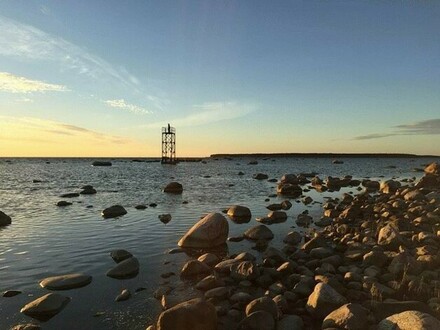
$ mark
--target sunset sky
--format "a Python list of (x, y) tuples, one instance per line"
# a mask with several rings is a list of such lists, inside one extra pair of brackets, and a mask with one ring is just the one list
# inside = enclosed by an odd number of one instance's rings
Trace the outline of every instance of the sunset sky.
[(0, 4), (0, 156), (126, 156), (131, 157), (160, 156), (161, 127), (169, 123), (177, 129), (177, 156), (206, 156), (213, 153), (289, 152), (384, 152), (440, 155), (440, 1), (183, 1), (110, 0), (72, 1), (2, 0)]

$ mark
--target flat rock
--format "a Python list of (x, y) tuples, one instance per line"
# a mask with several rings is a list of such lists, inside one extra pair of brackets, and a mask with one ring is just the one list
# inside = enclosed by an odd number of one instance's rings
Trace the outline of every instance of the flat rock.
[(67, 290), (75, 288), (79, 288), (90, 284), (92, 280), (92, 276), (87, 275), (79, 273), (74, 274), (70, 274), (54, 276), (46, 278), (39, 283), (41, 287), (51, 290)]
[(57, 294), (53, 293), (49, 293), (25, 305), (20, 311), (24, 314), (36, 319), (41, 320), (47, 320), (57, 314), (70, 302), (71, 298), (67, 297)]
[(124, 260), (119, 263), (113, 268), (106, 273), (107, 276), (118, 279), (122, 279), (135, 277), (138, 274), (139, 270), (139, 263), (136, 257), (131, 257), (129, 258)]
[(64, 201), (61, 201), (57, 202), (56, 206), (63, 207), (72, 205), (72, 203), (70, 202)]
[(81, 195), (78, 193), (68, 193), (60, 195), (61, 198), (71, 198), (78, 197)]
[(229, 231), (229, 224), (225, 217), (219, 213), (210, 213), (198, 222), (179, 240), (178, 245), (185, 248), (207, 248), (216, 247), (226, 243)]
[(112, 163), (109, 161), (94, 161), (92, 164), (92, 166), (112, 166)]
[(112, 218), (120, 216), (127, 214), (127, 212), (123, 206), (119, 205), (114, 205), (110, 207), (105, 209), (101, 212), (101, 215), (105, 218)]
[(8, 290), (4, 292), (3, 292), (2, 296), (5, 297), (13, 297), (17, 295), (22, 293), (21, 291), (15, 290)]

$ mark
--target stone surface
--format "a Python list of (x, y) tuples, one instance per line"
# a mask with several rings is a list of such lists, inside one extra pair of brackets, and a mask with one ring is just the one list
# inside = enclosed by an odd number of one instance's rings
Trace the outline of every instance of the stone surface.
[(272, 232), (267, 226), (263, 225), (257, 225), (245, 231), (244, 236), (249, 239), (254, 240), (269, 240), (273, 239), (274, 236)]
[(275, 323), (274, 319), (271, 314), (264, 311), (256, 311), (246, 316), (238, 325), (238, 330), (275, 330)]
[(390, 316), (380, 322), (377, 329), (380, 330), (436, 330), (440, 329), (440, 321), (434, 317), (426, 313), (411, 310), (396, 314)]
[(183, 267), (181, 271), (180, 276), (184, 279), (190, 279), (195, 277), (204, 276), (211, 273), (211, 268), (204, 263), (203, 263), (197, 260), (189, 260)]
[(123, 206), (119, 205), (114, 205), (110, 207), (105, 209), (101, 212), (101, 215), (105, 218), (112, 218), (120, 216), (127, 214), (127, 212)]
[(364, 308), (358, 304), (348, 303), (335, 310), (326, 316), (322, 324), (322, 329), (331, 328), (335, 328), (351, 330), (360, 330), (365, 329), (368, 322), (368, 310)]
[(287, 315), (280, 320), (279, 319), (276, 330), (302, 330), (304, 329), (304, 325), (303, 321), (300, 316), (294, 315)]
[(431, 174), (435, 174), (439, 175), (440, 173), (440, 165), (438, 163), (434, 162), (430, 164), (424, 169), (425, 174), (426, 173)]
[(329, 313), (343, 305), (348, 302), (345, 298), (329, 285), (325, 283), (318, 283), (315, 287), (313, 292), (309, 297), (307, 302), (306, 309), (314, 316), (321, 319), (326, 317)]
[(201, 299), (193, 299), (179, 304), (161, 313), (157, 322), (157, 330), (217, 330), (217, 316), (215, 307), (210, 303)]
[(123, 249), (119, 249), (117, 250), (113, 250), (110, 254), (110, 255), (115, 262), (118, 263), (129, 258), (133, 256), (131, 253)]
[(401, 236), (397, 227), (391, 224), (388, 224), (382, 228), (379, 232), (378, 239), (377, 241), (378, 245), (384, 246), (391, 249), (398, 249), (400, 245), (401, 243), (402, 245), (402, 240)]
[(251, 301), (246, 307), (246, 315), (248, 316), (252, 313), (258, 311), (264, 311), (270, 314), (274, 319), (278, 319), (278, 309), (276, 304), (270, 297), (264, 296), (259, 298), (258, 298)]
[(87, 275), (78, 273), (74, 274), (70, 274), (54, 276), (46, 278), (39, 283), (41, 287), (51, 290), (67, 290), (82, 287), (90, 284), (92, 280), (92, 276)]
[(67, 297), (57, 294), (49, 293), (25, 305), (20, 311), (24, 314), (36, 319), (44, 321), (49, 319), (60, 312), (70, 301), (71, 299)]
[(229, 230), (229, 226), (228, 222), (222, 214), (218, 213), (210, 213), (198, 222), (179, 240), (178, 245), (185, 248), (210, 248), (225, 244)]
[(123, 289), (122, 291), (115, 299), (116, 302), (124, 301), (128, 300), (131, 296), (131, 294), (129, 290), (127, 289)]
[(183, 188), (182, 184), (181, 184), (177, 182), (171, 182), (164, 188), (164, 192), (169, 193), (177, 194), (181, 194), (183, 192)]
[(135, 277), (138, 274), (139, 270), (139, 264), (138, 260), (134, 257), (130, 257), (130, 258), (124, 260), (119, 263), (113, 268), (106, 273), (107, 276), (118, 279), (122, 279)]
[(251, 213), (250, 209), (244, 206), (236, 205), (229, 207), (227, 214), (229, 217), (235, 221), (240, 223), (247, 222), (251, 219)]

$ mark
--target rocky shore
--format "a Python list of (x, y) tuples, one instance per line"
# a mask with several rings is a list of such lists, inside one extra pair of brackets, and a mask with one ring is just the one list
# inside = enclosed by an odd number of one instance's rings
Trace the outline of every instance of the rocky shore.
[[(274, 329), (378, 329), (440, 329), (440, 168), (436, 162), (425, 167), (425, 174), (418, 182), (389, 180), (381, 182), (368, 180), (358, 181), (350, 177), (321, 179), (317, 177), (309, 178), (305, 175), (286, 175), (279, 181), (277, 192), (287, 198), (300, 198), (305, 189), (338, 191), (341, 187), (358, 187), (358, 195), (344, 194), (323, 204), (323, 217), (315, 221), (305, 213), (298, 216), (297, 225), (322, 227), (305, 236), (296, 231), (286, 232), (284, 248), (280, 250), (270, 245), (274, 236), (270, 228), (264, 224), (250, 228), (240, 237), (228, 238), (228, 222), (250, 218), (250, 210), (243, 206), (236, 205), (225, 211), (230, 219), (219, 213), (209, 214), (190, 229), (179, 242), (179, 246), (195, 257), (182, 266), (180, 278), (194, 287), (197, 291), (190, 297), (172, 297), (173, 287), (162, 286), (154, 293), (164, 310), (147, 330)], [(254, 250), (221, 257), (209, 250), (229, 241), (231, 245), (242, 238), (255, 242)], [(282, 206), (273, 204), (265, 223), (273, 225), (287, 220)]]

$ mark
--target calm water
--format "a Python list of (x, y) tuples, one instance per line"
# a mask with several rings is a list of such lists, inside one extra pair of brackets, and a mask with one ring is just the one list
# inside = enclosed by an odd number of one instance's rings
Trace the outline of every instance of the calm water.
[[(320, 177), (352, 175), (356, 178), (370, 177), (374, 179), (420, 177), (421, 173), (414, 172), (413, 168), (418, 168), (434, 160), (429, 158), (407, 159), (343, 159), (345, 164), (333, 165), (330, 159), (292, 158), (259, 160), (259, 165), (247, 165), (251, 159), (243, 158), (231, 160), (208, 160), (207, 164), (197, 163), (182, 163), (176, 166), (164, 166), (159, 163), (140, 163), (122, 159), (112, 160), (113, 167), (91, 167), (91, 159), (10, 159), (0, 159), (0, 210), (12, 217), (12, 225), (0, 229), (0, 291), (16, 289), (24, 293), (11, 298), (0, 297), (0, 329), (8, 329), (11, 325), (32, 320), (19, 312), (22, 306), (49, 291), (38, 286), (39, 280), (52, 275), (81, 272), (94, 276), (92, 283), (83, 288), (59, 292), (73, 299), (62, 312), (43, 324), (43, 329), (144, 329), (160, 310), (160, 305), (151, 295), (163, 281), (160, 277), (161, 273), (173, 271), (177, 274), (183, 264), (189, 257), (184, 254), (168, 254), (167, 250), (175, 248), (178, 240), (201, 216), (209, 212), (217, 212), (234, 204), (246, 205), (252, 210), (253, 218), (248, 224), (230, 224), (230, 236), (242, 234), (249, 227), (258, 224), (254, 218), (266, 215), (268, 210), (264, 207), (270, 203), (280, 202), (284, 198), (271, 198), (271, 202), (265, 202), (267, 196), (276, 192), (276, 183), (253, 180), (252, 175), (259, 172), (268, 174), (270, 178), (279, 178), (285, 173), (318, 172)], [(139, 259), (141, 266), (139, 275), (133, 279), (117, 280), (105, 276), (106, 271), (115, 265), (109, 254), (112, 249), (128, 249)], [(294, 224), (295, 217), (305, 209), (317, 220), (322, 213), (319, 204), (307, 206), (295, 202), (285, 223), (270, 226), (275, 235), (272, 245), (282, 248), (282, 239)], [(55, 206), (63, 193), (80, 191), (80, 187), (87, 184), (93, 185), (98, 194), (70, 199), (74, 204), (64, 208)], [(100, 215), (101, 210), (115, 204), (122, 204), (129, 214), (116, 219), (103, 219)], [(183, 195), (168, 195), (161, 191), (166, 184), (174, 180), (184, 184)], [(124, 287), (132, 292), (141, 287), (146, 288), (127, 301), (116, 303), (114, 299)], [(238, 243), (228, 243), (229, 254), (250, 249), (251, 243), (243, 241)], [(320, 203), (327, 196), (340, 196), (343, 192), (318, 194), (312, 190), (307, 194)], [(158, 215), (169, 212), (173, 218), (170, 223), (164, 224), (158, 220)], [(136, 210), (134, 205), (156, 202), (158, 207)], [(170, 280), (173, 285), (180, 282), (175, 275)], [(243, 176), (237, 175), (239, 171), (245, 172)], [(33, 184), (34, 179), (43, 180)], [(97, 312), (104, 314), (94, 317)]]

